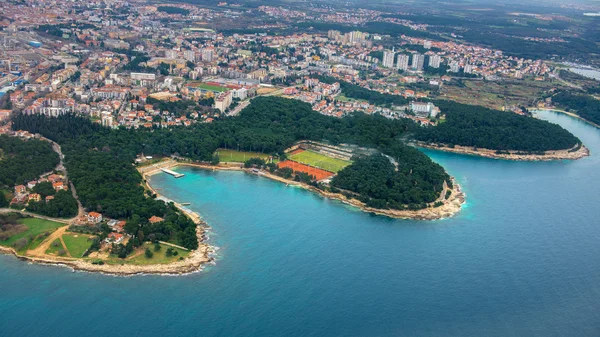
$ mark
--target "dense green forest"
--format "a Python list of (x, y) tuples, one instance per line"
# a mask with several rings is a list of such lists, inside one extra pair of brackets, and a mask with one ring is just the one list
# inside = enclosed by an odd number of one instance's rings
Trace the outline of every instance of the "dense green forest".
[(180, 14), (185, 16), (189, 14), (190, 13), (189, 10), (182, 8), (170, 6), (160, 6), (156, 9), (160, 12), (163, 12), (169, 14)]
[(433, 127), (422, 128), (415, 135), (416, 140), (453, 145), (469, 146), (495, 150), (509, 150), (531, 152), (539, 152), (551, 150), (569, 149), (581, 142), (566, 130), (555, 124), (529, 117), (518, 115), (511, 112), (504, 112), (483, 107), (467, 105), (449, 101), (436, 101), (435, 103), (446, 116), (446, 120)]
[(36, 139), (22, 140), (18, 138), (0, 135), (0, 186), (5, 186), (11, 188), (15, 185), (22, 184), (37, 178), (42, 174), (53, 170), (59, 162), (58, 154), (54, 151), (49, 143)]
[(552, 102), (568, 111), (576, 112), (579, 116), (596, 124), (600, 124), (600, 101), (589, 95), (572, 94), (567, 92), (560, 92), (552, 97)]
[(53, 196), (55, 198), (47, 202), (43, 199), (48, 195), (42, 194), (42, 200), (38, 202), (31, 201), (27, 206), (28, 211), (52, 217), (63, 218), (71, 218), (77, 215), (78, 211), (78, 207), (76, 199), (72, 195), (70, 191), (58, 191), (60, 192), (48, 194)]
[[(118, 130), (112, 131), (91, 122), (88, 119), (67, 115), (56, 118), (47, 118), (43, 116), (35, 116), (17, 115), (13, 124), (17, 128), (26, 128), (34, 132), (39, 132), (60, 143), (65, 156), (65, 163), (71, 180), (77, 188), (79, 199), (88, 211), (98, 211), (110, 218), (129, 219), (126, 230), (134, 236), (137, 244), (144, 240), (161, 240), (173, 242), (192, 249), (197, 247), (194, 223), (175, 209), (161, 201), (157, 201), (147, 197), (141, 184), (141, 177), (132, 164), (134, 157), (143, 147), (142, 137), (132, 130)], [(163, 217), (165, 221), (151, 225), (147, 220), (154, 215)]]
[(432, 169), (425, 161), (420, 165), (408, 164), (406, 159), (420, 160), (420, 158), (409, 151), (414, 149), (403, 146), (392, 151), (399, 157), (398, 170), (388, 157), (381, 155), (355, 158), (353, 164), (345, 168), (332, 180), (331, 185), (335, 188), (352, 191), (360, 194), (359, 199), (371, 207), (382, 208), (402, 209), (406, 208), (415, 209), (426, 207), (425, 203), (435, 201), (440, 195), (441, 190), (426, 177), (438, 174), (440, 178), (444, 176), (443, 169), (439, 168)]
[[(14, 120), (15, 127), (41, 133), (61, 144), (66, 157), (66, 165), (83, 205), (89, 210), (96, 210), (114, 218), (132, 218), (135, 214), (143, 224), (152, 215), (162, 215), (167, 211), (163, 203), (146, 197), (140, 183), (141, 177), (132, 165), (135, 155), (142, 152), (147, 155), (165, 156), (174, 154), (196, 160), (211, 162), (216, 148), (237, 148), (244, 150), (280, 154), (295, 142), (302, 139), (325, 140), (334, 143), (351, 143), (376, 148), (401, 161), (402, 169), (401, 174), (408, 175), (411, 183), (403, 187), (412, 194), (416, 203), (431, 202), (431, 196), (423, 194), (421, 189), (430, 188), (435, 195), (440, 193), (444, 180), (450, 179), (442, 167), (432, 162), (428, 157), (417, 150), (402, 144), (399, 138), (410, 132), (416, 131), (418, 127), (411, 120), (392, 120), (379, 116), (368, 116), (360, 113), (341, 119), (325, 116), (313, 111), (310, 105), (299, 101), (273, 97), (259, 97), (236, 118), (228, 118), (209, 124), (199, 124), (186, 128), (147, 130), (112, 130), (105, 129), (82, 118), (66, 116), (50, 119), (40, 116), (19, 115)], [(146, 236), (156, 231), (144, 224), (140, 226)], [(189, 231), (187, 227), (173, 232), (178, 233)], [(181, 242), (178, 238), (170, 237), (171, 241)], [(196, 237), (192, 232), (188, 232), (189, 237)]]

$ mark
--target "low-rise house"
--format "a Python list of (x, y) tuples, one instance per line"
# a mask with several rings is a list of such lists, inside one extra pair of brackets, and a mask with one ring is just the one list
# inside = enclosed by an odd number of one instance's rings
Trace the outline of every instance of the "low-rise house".
[(154, 216), (152, 216), (149, 220), (150, 223), (153, 224), (159, 223), (163, 221), (164, 221), (164, 219), (160, 217)]
[(106, 242), (111, 243), (111, 242), (117, 244), (122, 243), (124, 239), (125, 238), (123, 234), (113, 232), (109, 234), (106, 240)]
[(37, 185), (37, 181), (33, 180), (35, 181), (32, 181), (28, 182), (27, 187), (27, 188), (32, 189)]
[(126, 223), (125, 221), (120, 221), (112, 228), (116, 231), (120, 233), (122, 233), (124, 231), (124, 227)]
[(15, 186), (15, 194), (20, 195), (25, 193), (26, 191), (26, 186), (22, 185), (19, 185)]
[(68, 190), (67, 184), (66, 186), (62, 181), (56, 181), (58, 182), (54, 182), (52, 185), (55, 190), (55, 191)]
[(100, 223), (102, 220), (102, 214), (95, 212), (89, 212), (87, 218), (88, 222), (95, 224)]
[(52, 182), (53, 183), (58, 182), (63, 180), (63, 176), (61, 175), (56, 174), (52, 174), (47, 177), (48, 181)]
[(41, 199), (41, 195), (37, 193), (30, 193), (28, 197), (28, 202), (34, 201), (35, 202), (39, 202)]

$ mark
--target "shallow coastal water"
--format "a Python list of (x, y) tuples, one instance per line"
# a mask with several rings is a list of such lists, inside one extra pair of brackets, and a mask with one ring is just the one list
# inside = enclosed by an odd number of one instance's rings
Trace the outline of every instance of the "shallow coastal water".
[(594, 68), (582, 67), (572, 67), (567, 69), (575, 73), (592, 79), (599, 80), (600, 80), (600, 70)]
[(10, 336), (32, 335), (59, 336), (101, 335), (262, 336), (600, 336), (600, 208), (597, 199), (600, 188), (600, 130), (568, 116), (547, 112), (542, 117), (561, 124), (582, 139), (591, 151), (591, 157), (572, 162), (509, 162), (426, 150), (427, 154), (447, 168), (458, 180), (467, 194), (467, 205), (456, 217), (435, 221), (396, 220), (364, 213), (298, 188), (239, 172), (213, 172), (188, 168), (176, 169), (187, 175), (179, 180), (163, 173), (152, 177), (151, 182), (165, 196), (191, 205), (212, 226), (210, 243), (220, 247), (216, 264), (197, 274), (178, 277), (147, 276), (126, 278), (76, 272), (61, 268), (26, 264), (10, 256), (0, 256), (0, 334)]

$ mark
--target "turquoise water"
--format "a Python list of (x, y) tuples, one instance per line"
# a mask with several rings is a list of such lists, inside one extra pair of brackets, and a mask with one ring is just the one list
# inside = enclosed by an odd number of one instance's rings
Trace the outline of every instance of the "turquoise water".
[(425, 152), (444, 166), (460, 181), (467, 194), (468, 205), (454, 218), (428, 222), (391, 219), (370, 215), (294, 187), (238, 172), (216, 172), (179, 168), (187, 176), (177, 179), (163, 173), (152, 178), (152, 184), (168, 197), (191, 204), (212, 226), (211, 243), (219, 247), (216, 264), (197, 274), (178, 277), (143, 276), (126, 278), (76, 272), (61, 268), (26, 264), (9, 256), (0, 256), (0, 336), (97, 336), (116, 335), (139, 336), (159, 335), (198, 336), (600, 336), (600, 208), (597, 203), (600, 189), (600, 131), (575, 119), (554, 113), (543, 113), (544, 118), (559, 123), (581, 138), (592, 151), (592, 157), (573, 162), (509, 162), (429, 151)]

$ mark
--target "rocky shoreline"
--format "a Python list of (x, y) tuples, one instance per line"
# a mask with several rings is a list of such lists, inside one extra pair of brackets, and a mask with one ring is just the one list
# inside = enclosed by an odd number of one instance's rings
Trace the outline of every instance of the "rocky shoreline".
[(214, 252), (213, 248), (205, 243), (205, 226), (197, 226), (197, 233), (199, 248), (193, 251), (185, 259), (166, 264), (140, 265), (129, 264), (125, 263), (121, 264), (93, 264), (88, 260), (59, 257), (45, 258), (18, 254), (13, 248), (0, 246), (0, 253), (9, 254), (13, 255), (21, 260), (32, 263), (65, 267), (70, 268), (74, 271), (97, 272), (109, 275), (122, 276), (147, 275), (149, 274), (168, 275), (183, 275), (193, 273), (202, 270), (203, 265), (214, 260), (210, 255)]
[[(265, 172), (261, 172), (255, 175), (263, 176), (267, 178), (287, 184), (297, 186), (311, 191), (327, 198), (339, 201), (357, 208), (364, 212), (377, 214), (394, 218), (422, 220), (435, 220), (450, 217), (459, 212), (466, 200), (466, 196), (454, 178), (452, 180), (454, 188), (449, 190), (452, 194), (447, 198), (440, 200), (443, 204), (437, 207), (432, 207), (416, 210), (406, 210), (378, 209), (369, 207), (359, 200), (354, 199), (350, 199), (340, 193), (334, 193), (323, 191), (313, 186), (298, 182), (285, 179), (276, 175)], [(255, 174), (251, 170), (236, 166), (213, 166), (204, 164), (173, 162), (171, 167), (178, 166), (187, 166), (210, 170), (243, 171), (249, 174)]]
[[(215, 249), (206, 243), (206, 230), (208, 226), (201, 220), (199, 215), (183, 209), (181, 205), (174, 203), (177, 207), (197, 224), (198, 249), (194, 250), (185, 259), (166, 264), (138, 265), (124, 263), (120, 264), (107, 263), (103, 264), (94, 264), (89, 260), (51, 256), (45, 257), (21, 255), (11, 247), (0, 247), (0, 253), (11, 254), (21, 260), (33, 263), (67, 267), (75, 271), (97, 272), (110, 275), (127, 276), (151, 274), (164, 275), (184, 275), (200, 271), (206, 263), (210, 263), (214, 260), (211, 256)], [(261, 172), (255, 175), (261, 176), (290, 185), (298, 186), (330, 199), (337, 200), (343, 203), (357, 208), (365, 212), (401, 219), (432, 220), (450, 217), (459, 212), (465, 202), (465, 195), (456, 181), (452, 180), (454, 188), (447, 190), (452, 192), (447, 199), (444, 194), (439, 198), (443, 205), (436, 207), (430, 207), (418, 210), (402, 210), (380, 209), (368, 207), (357, 199), (350, 199), (340, 193), (327, 192), (306, 184), (290, 180), (265, 172)], [(163, 172), (159, 169), (179, 166), (188, 166), (208, 170), (241, 171), (251, 174), (256, 174), (252, 170), (237, 166), (214, 166), (202, 164), (179, 162), (171, 160), (145, 168), (141, 168), (140, 172), (144, 179), (144, 187), (159, 196), (161, 195), (149, 185), (146, 178), (151, 175)]]
[(546, 151), (544, 154), (529, 154), (518, 151), (505, 151), (509, 153), (498, 153), (494, 150), (462, 146), (457, 145), (453, 147), (443, 144), (420, 142), (414, 142), (413, 144), (418, 147), (437, 150), (454, 153), (478, 156), (487, 158), (508, 160), (521, 161), (541, 161), (564, 160), (577, 160), (591, 155), (589, 149), (582, 145), (576, 151), (574, 146), (574, 148), (567, 150)]

